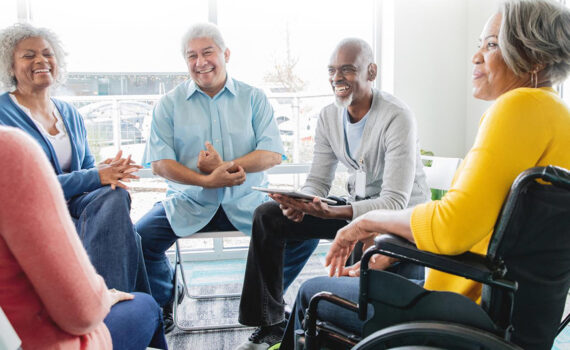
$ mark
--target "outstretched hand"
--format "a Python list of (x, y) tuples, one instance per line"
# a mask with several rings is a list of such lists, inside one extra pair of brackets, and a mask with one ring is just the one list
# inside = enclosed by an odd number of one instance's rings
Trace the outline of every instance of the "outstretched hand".
[[(344, 276), (349, 275), (351, 269), (345, 268), (345, 264), (353, 249), (358, 240), (365, 242), (365, 246), (370, 246), (371, 239), (378, 233), (366, 230), (363, 225), (366, 222), (365, 215), (360, 217), (338, 231), (329, 251), (326, 256), (325, 261), (325, 266), (330, 266), (329, 276)], [(374, 259), (377, 260), (378, 256)]]

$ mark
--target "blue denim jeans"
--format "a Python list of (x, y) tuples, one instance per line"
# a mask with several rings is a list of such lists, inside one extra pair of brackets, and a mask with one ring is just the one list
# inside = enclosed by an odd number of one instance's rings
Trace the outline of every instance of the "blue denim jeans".
[[(141, 235), (143, 252), (152, 294), (152, 295), (160, 306), (164, 306), (173, 302), (173, 276), (174, 270), (165, 253), (175, 242), (179, 238), (173, 231), (167, 218), (163, 204), (161, 202), (157, 202), (150, 211), (143, 216), (136, 224), (136, 230)], [(236, 229), (228, 219), (221, 206), (220, 207), (210, 222), (198, 232), (217, 231), (232, 231)]]
[(129, 350), (135, 350), (146, 349), (148, 346), (159, 349), (167, 349), (167, 345), (165, 337), (161, 310), (155, 301), (150, 295), (142, 293), (133, 293), (136, 297), (131, 300), (119, 302), (113, 306), (104, 321), (110, 332), (114, 349)]
[(120, 188), (113, 190), (108, 185), (90, 192), (76, 196), (68, 201), (68, 209), (75, 223), (78, 234), (89, 257), (96, 270), (104, 279), (108, 287), (128, 292), (136, 291), (150, 293), (150, 289), (143, 257), (140, 237), (135, 230), (130, 217), (130, 206), (131, 200), (128, 192)]

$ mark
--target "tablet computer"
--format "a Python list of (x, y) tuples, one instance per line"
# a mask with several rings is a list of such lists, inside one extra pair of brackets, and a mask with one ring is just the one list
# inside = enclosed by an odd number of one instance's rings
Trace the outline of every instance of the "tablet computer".
[(308, 201), (312, 201), (315, 197), (322, 201), (328, 204), (337, 204), (337, 201), (313, 195), (296, 190), (276, 188), (268, 188), (252, 186), (251, 189), (259, 191), (274, 194), (278, 194), (288, 196), (293, 198)]

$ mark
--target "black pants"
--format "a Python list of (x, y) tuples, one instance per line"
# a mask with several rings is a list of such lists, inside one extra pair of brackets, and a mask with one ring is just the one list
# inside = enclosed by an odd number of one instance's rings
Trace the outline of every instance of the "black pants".
[[(334, 239), (337, 231), (348, 224), (347, 220), (323, 219), (306, 215), (300, 223), (296, 223), (285, 217), (276, 202), (271, 201), (260, 205), (254, 212), (252, 232), (239, 310), (239, 323), (249, 326), (264, 326), (273, 325), (284, 321), (284, 305), (283, 301), (284, 287), (284, 268), (286, 272), (286, 278), (291, 279), (287, 274), (291, 270), (295, 271), (295, 276), (300, 271), (315, 248), (317, 244), (307, 244), (309, 240), (328, 239)], [(397, 267), (393, 272), (400, 273), (408, 278), (423, 279), (423, 267), (405, 263), (399, 263)], [(303, 255), (299, 259), (296, 255)]]
[[(303, 251), (301, 255), (309, 257), (315, 249), (316, 244), (304, 244), (307, 240), (324, 239), (333, 239), (339, 229), (347, 225), (347, 220), (322, 219), (306, 215), (300, 223), (295, 223), (283, 215), (281, 210), (276, 202), (270, 201), (259, 206), (255, 211), (253, 219), (252, 235), (250, 243), (239, 312), (239, 323), (250, 326), (268, 326), (284, 321), (283, 286), (283, 274), (284, 266), (300, 272), (307, 259), (296, 259), (290, 254), (286, 254), (286, 250), (295, 251), (303, 250), (306, 245), (308, 251)], [(285, 261), (285, 256), (291, 257)]]

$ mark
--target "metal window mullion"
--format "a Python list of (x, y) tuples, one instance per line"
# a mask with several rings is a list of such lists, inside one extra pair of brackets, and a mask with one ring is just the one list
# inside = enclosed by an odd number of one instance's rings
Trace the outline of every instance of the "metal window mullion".
[(13, 0), (16, 1), (17, 15), (17, 21), (23, 23), (28, 23), (32, 22), (32, 10), (31, 1), (29, 0)]

